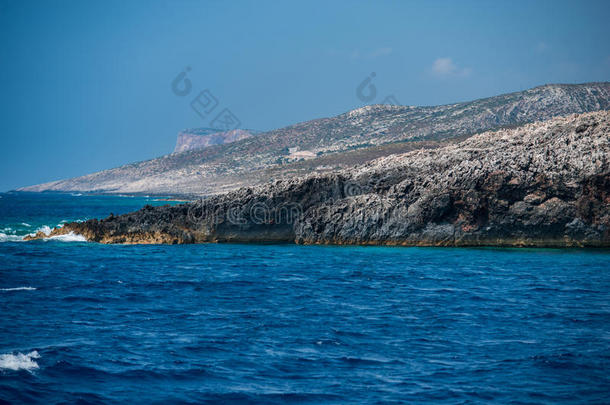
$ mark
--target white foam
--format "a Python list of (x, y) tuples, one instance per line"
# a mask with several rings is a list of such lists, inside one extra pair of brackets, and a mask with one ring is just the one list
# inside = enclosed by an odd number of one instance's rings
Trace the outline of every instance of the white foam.
[[(68, 234), (50, 236), (52, 228), (47, 225), (43, 225), (43, 226), (39, 228), (33, 233), (28, 234), (28, 236), (35, 236), (38, 232), (42, 232), (46, 237), (42, 240), (53, 240), (65, 242), (85, 242), (87, 241), (85, 237), (70, 231)], [(58, 228), (63, 226), (67, 221), (63, 219), (56, 227)], [(24, 238), (20, 236), (13, 240), (21, 240)], [(0, 235), (0, 242), (3, 241), (1, 233)], [(83, 222), (79, 220), (78, 222)]]
[(35, 233), (39, 232), (39, 231), (44, 233), (44, 234), (48, 236), (51, 233), (52, 229), (47, 225), (45, 225), (40, 228), (37, 229)]
[(20, 241), (22, 241), (23, 237), (18, 235), (10, 234), (6, 234), (2, 232), (0, 232), (0, 242)]
[(75, 233), (71, 231), (68, 234), (52, 236), (48, 238), (44, 238), (47, 240), (55, 240), (65, 242), (86, 242), (87, 240), (84, 236)]
[[(49, 236), (52, 230), (48, 225), (43, 225), (43, 226), (35, 230), (34, 232), (27, 235), (25, 236), (31, 236), (31, 237), (35, 236), (38, 232), (41, 232), (47, 236)], [(22, 238), (23, 237), (20, 237), (20, 241)]]
[(6, 288), (0, 288), (0, 291), (18, 291), (25, 290), (29, 291), (36, 290), (36, 288), (32, 287), (24, 286), (24, 287)]
[(21, 353), (13, 354), (4, 354), (0, 355), (0, 369), (19, 370), (28, 370), (37, 369), (39, 368), (38, 364), (32, 359), (37, 359), (41, 357), (37, 351), (33, 351), (25, 355)]
[(31, 225), (27, 223), (23, 222), (21, 224), (22, 226), (31, 227)]
[(36, 229), (33, 233), (27, 235), (30, 236), (35, 236), (38, 232), (42, 232), (44, 234), (48, 236), (51, 233), (52, 229), (47, 225), (43, 225), (43, 226)]

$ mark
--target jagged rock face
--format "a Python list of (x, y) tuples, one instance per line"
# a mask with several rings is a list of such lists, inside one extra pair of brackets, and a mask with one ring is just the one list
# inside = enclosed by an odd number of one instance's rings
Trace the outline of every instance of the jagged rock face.
[(226, 144), (248, 138), (256, 134), (253, 131), (238, 129), (227, 131), (219, 131), (214, 129), (202, 128), (198, 128), (194, 129), (188, 129), (183, 131), (178, 134), (176, 146), (174, 150), (174, 153), (184, 152), (190, 150), (203, 149), (210, 146)]
[[(432, 107), (388, 106), (368, 106), (334, 117), (305, 122), (221, 145), (209, 145), (204, 149), (190, 150), (77, 178), (24, 188), (27, 192), (45, 190), (208, 195), (265, 183), (274, 178), (290, 178), (318, 171), (320, 167), (332, 165), (332, 170), (348, 168), (397, 151), (391, 145), (409, 144), (416, 141), (444, 141), (502, 127), (508, 127), (551, 118), (560, 115), (610, 109), (610, 83), (590, 83), (579, 85), (547, 85), (524, 91), (463, 103)], [(306, 166), (284, 162), (290, 148), (306, 151), (319, 158), (310, 160)], [(345, 158), (356, 151), (360, 152), (355, 160)]]
[(443, 246), (610, 246), (610, 111), (602, 111), (553, 119), (548, 121), (477, 135), (457, 144), (431, 150), (423, 150), (382, 158), (353, 169), (325, 175), (314, 175), (242, 190), (175, 207), (147, 207), (135, 213), (82, 223), (71, 223), (52, 232), (59, 234), (74, 231), (90, 240), (111, 243), (187, 243), (210, 242), (291, 242), (311, 244), (369, 244)]

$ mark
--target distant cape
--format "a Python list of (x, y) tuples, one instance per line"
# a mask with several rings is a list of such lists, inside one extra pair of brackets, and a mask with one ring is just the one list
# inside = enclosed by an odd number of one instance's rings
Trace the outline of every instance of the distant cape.
[(174, 153), (184, 152), (190, 150), (203, 149), (210, 146), (226, 144), (248, 138), (256, 134), (258, 132), (251, 130), (235, 129), (233, 130), (225, 131), (209, 128), (196, 128), (194, 129), (186, 129), (178, 134)]

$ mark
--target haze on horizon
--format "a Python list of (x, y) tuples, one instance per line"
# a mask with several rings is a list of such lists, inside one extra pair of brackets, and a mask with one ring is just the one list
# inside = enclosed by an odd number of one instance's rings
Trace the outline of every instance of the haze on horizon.
[[(551, 83), (578, 83), (610, 80), (610, 2), (604, 1), (419, 2), (308, 2), (286, 4), (278, 2), (182, 2), (159, 1), (57, 2), (0, 0), (1, 83), (0, 102), (0, 190), (77, 176), (172, 152), (178, 131), (185, 128), (209, 126), (212, 116), (201, 117), (188, 105), (197, 94), (207, 89), (221, 108), (230, 110), (245, 129), (268, 130), (315, 118), (333, 116), (366, 104), (380, 103), (390, 94), (403, 105), (436, 105), (487, 97)], [(172, 81), (186, 69), (193, 90), (185, 97), (172, 92)], [(374, 72), (375, 97), (365, 100), (356, 96), (356, 88)]]

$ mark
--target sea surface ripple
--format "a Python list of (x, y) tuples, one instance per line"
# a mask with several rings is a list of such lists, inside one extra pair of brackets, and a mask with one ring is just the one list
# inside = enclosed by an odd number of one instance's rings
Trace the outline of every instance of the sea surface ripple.
[(610, 402), (610, 251), (601, 250), (406, 248), (262, 245), (115, 246), (50, 240), (46, 241), (0, 243), (0, 403), (306, 403), (555, 403)]

